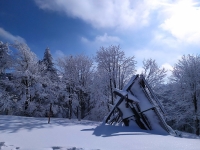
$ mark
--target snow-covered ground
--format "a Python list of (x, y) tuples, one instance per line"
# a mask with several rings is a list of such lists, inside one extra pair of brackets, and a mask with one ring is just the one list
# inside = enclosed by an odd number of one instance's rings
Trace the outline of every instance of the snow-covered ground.
[(147, 131), (141, 130), (136, 127), (127, 127), (104, 125), (98, 122), (95, 122), (84, 120), (81, 121), (57, 118), (52, 118), (50, 124), (47, 123), (48, 119), (46, 118), (32, 118), (13, 116), (0, 116), (0, 150), (13, 150), (17, 149), (22, 150), (200, 150), (200, 138), (193, 135), (184, 133), (182, 138), (178, 137), (175, 137), (165, 134), (156, 133), (152, 131)]

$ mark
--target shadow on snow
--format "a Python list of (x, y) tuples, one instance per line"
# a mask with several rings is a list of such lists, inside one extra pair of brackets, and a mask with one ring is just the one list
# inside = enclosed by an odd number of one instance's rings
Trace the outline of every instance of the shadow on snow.
[(168, 133), (164, 132), (155, 131), (151, 130), (143, 130), (137, 127), (133, 126), (128, 127), (124, 126), (116, 126), (108, 125), (103, 123), (99, 125), (96, 128), (84, 129), (80, 131), (93, 131), (93, 135), (97, 136), (108, 137), (112, 136), (129, 135), (150, 135), (154, 134), (161, 135), (169, 135)]
[(91, 125), (96, 126), (100, 124), (101, 123), (97, 122), (85, 120), (78, 121), (77, 119), (73, 119), (69, 120), (68, 118), (51, 118), (50, 124), (48, 124), (48, 120), (47, 116), (46, 118), (26, 117), (18, 116), (8, 116), (0, 115), (0, 131), (2, 132), (6, 132), (13, 133), (17, 132), (21, 129), (31, 130), (36, 129), (47, 128), (51, 128), (55, 126), (66, 126), (79, 125), (83, 125), (87, 126)]

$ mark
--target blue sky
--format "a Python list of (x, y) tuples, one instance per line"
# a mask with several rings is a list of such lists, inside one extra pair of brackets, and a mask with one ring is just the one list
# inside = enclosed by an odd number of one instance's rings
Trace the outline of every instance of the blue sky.
[(83, 0), (85, 1), (76, 0), (0, 0), (0, 40), (11, 43), (16, 40), (28, 44), (32, 51), (40, 58), (42, 58), (45, 48), (49, 47), (53, 56), (56, 57), (63, 54), (69, 55), (82, 54), (93, 56), (100, 46), (118, 45), (119, 44), (127, 56), (135, 56), (137, 63), (137, 69), (141, 70), (142, 60), (150, 58), (156, 59), (159, 65), (169, 69), (174, 65), (183, 54), (199, 54), (200, 44), (200, 2), (193, 0), (134, 0), (109, 0)]

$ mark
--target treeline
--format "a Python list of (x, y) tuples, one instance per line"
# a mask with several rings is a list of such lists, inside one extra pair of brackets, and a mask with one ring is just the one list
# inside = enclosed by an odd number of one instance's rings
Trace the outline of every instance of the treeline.
[[(44, 117), (49, 115), (49, 108), (52, 103), (52, 111), (51, 116), (56, 117), (87, 119), (101, 121), (107, 115), (115, 101), (113, 93), (114, 89), (122, 89), (129, 80), (136, 72), (136, 65), (135, 56), (127, 57), (119, 46), (100, 47), (94, 59), (84, 55), (63, 56), (53, 60), (49, 47), (45, 50), (43, 59), (39, 60), (35, 54), (30, 49), (27, 45), (20, 43), (11, 44), (0, 42), (0, 114), (20, 115), (27, 116)], [(165, 82), (166, 78), (166, 70), (158, 66), (154, 59), (143, 60), (143, 71), (141, 72), (149, 83), (165, 107), (166, 111), (166, 118), (169, 124), (175, 129), (195, 133), (199, 136), (200, 102), (200, 56), (187, 55), (182, 57), (175, 65), (168, 83)]]

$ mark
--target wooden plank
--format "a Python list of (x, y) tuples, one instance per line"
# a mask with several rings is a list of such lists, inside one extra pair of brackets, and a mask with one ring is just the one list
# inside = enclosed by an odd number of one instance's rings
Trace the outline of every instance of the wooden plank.
[(155, 100), (158, 105), (160, 108), (160, 109), (164, 115), (166, 113), (160, 102), (157, 97), (154, 93), (150, 86), (143, 76), (143, 74), (141, 77), (144, 82), (146, 86), (146, 87), (152, 96), (153, 100)]
[[(110, 118), (110, 117), (114, 111), (121, 103), (124, 99), (125, 98), (127, 97), (123, 95), (118, 92), (117, 92), (121, 98), (120, 98), (113, 108), (110, 112), (105, 121), (107, 123)], [(127, 88), (128, 89), (124, 89), (127, 91), (131, 88), (135, 81), (139, 76), (140, 75), (136, 75), (132, 82)]]

